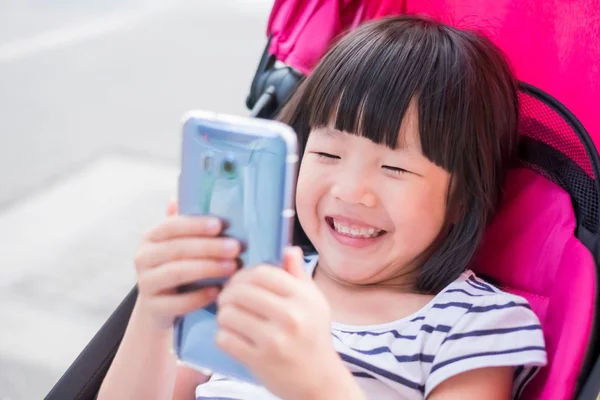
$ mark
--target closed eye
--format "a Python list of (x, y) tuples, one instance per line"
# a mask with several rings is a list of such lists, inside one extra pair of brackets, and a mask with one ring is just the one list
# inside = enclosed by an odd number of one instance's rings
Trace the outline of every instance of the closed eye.
[(321, 152), (314, 152), (320, 160), (329, 161), (337, 160), (341, 159), (341, 157), (327, 153)]
[(398, 167), (386, 166), (385, 164), (382, 168), (393, 173), (394, 174), (400, 175), (402, 174), (409, 173), (411, 172)]

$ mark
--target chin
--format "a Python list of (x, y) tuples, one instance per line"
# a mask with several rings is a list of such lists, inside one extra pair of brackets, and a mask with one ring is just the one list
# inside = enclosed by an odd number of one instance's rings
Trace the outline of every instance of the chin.
[(348, 283), (356, 284), (371, 283), (372, 277), (376, 271), (369, 269), (378, 264), (373, 259), (368, 260), (364, 259), (358, 260), (354, 257), (342, 254), (329, 254), (319, 254), (319, 258), (323, 263), (322, 265), (327, 268), (328, 274), (332, 274), (336, 278)]

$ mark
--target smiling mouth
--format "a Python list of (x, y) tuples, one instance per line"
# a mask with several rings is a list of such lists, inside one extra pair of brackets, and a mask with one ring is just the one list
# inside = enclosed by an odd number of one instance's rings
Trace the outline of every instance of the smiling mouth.
[(372, 227), (360, 226), (350, 223), (343, 221), (339, 221), (332, 217), (326, 217), (325, 219), (328, 225), (334, 230), (341, 235), (353, 238), (360, 238), (367, 239), (376, 238), (386, 233), (386, 231)]

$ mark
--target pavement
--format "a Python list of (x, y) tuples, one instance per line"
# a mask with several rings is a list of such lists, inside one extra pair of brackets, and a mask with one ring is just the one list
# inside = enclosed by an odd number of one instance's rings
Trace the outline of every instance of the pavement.
[(188, 109), (201, 108), (242, 115), (247, 113), (244, 102), (252, 76), (265, 43), (265, 29), (271, 2), (266, 0), (62, 0), (4, 0), (0, 5), (0, 400), (42, 399), (134, 284), (133, 259), (141, 234), (163, 218), (168, 200), (175, 195), (179, 150), (179, 119)]

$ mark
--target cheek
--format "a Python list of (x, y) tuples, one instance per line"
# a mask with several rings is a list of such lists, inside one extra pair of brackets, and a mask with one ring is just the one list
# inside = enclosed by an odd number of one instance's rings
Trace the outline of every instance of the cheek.
[(296, 211), (300, 222), (307, 235), (312, 228), (317, 218), (317, 205), (323, 191), (322, 182), (319, 178), (315, 168), (306, 162), (301, 165), (298, 177), (296, 189)]
[(435, 240), (442, 228), (445, 220), (446, 208), (445, 200), (446, 192), (435, 187), (431, 187), (423, 185), (404, 190), (394, 196), (397, 199), (396, 204), (390, 214), (395, 226), (397, 236), (400, 236), (403, 242), (417, 248), (426, 248)]

